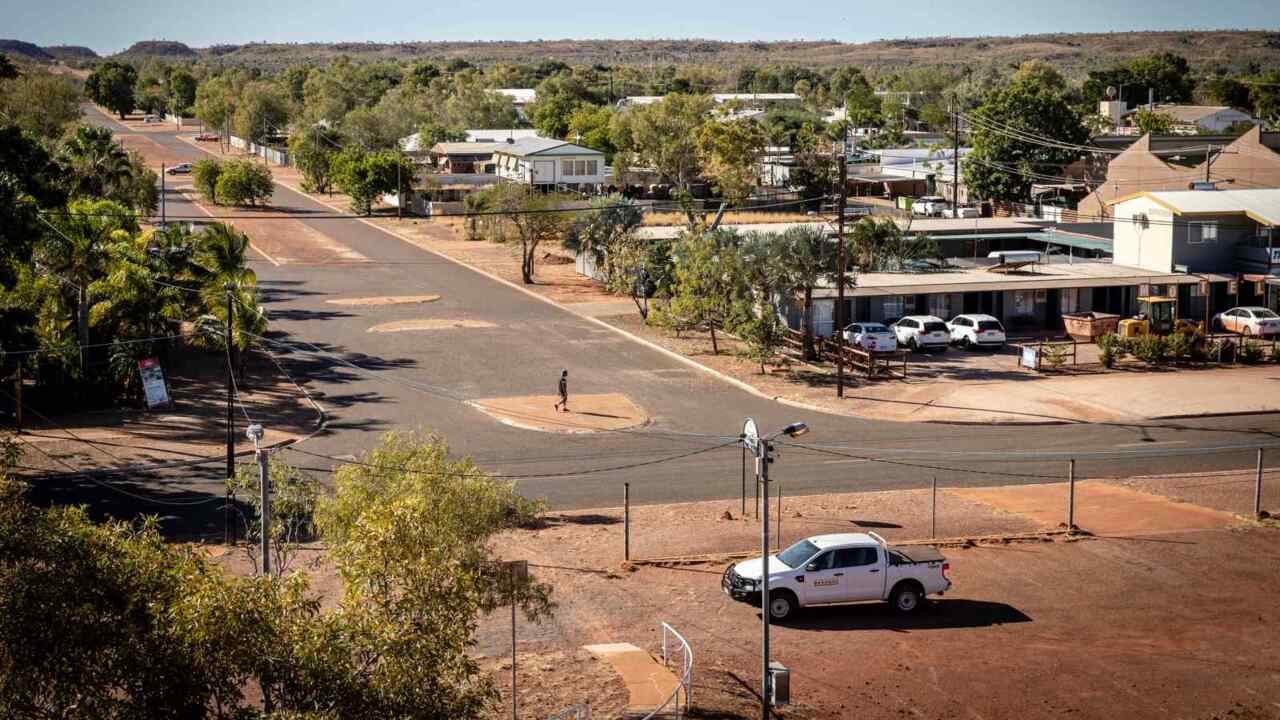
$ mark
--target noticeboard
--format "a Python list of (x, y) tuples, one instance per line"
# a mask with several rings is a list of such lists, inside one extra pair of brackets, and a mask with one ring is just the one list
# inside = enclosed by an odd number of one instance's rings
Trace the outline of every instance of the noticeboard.
[(139, 361), (138, 365), (148, 409), (171, 404), (171, 400), (168, 394), (162, 367), (156, 358), (147, 358)]
[(1038, 368), (1038, 353), (1036, 347), (1024, 346), (1021, 353), (1020, 366), (1034, 370)]

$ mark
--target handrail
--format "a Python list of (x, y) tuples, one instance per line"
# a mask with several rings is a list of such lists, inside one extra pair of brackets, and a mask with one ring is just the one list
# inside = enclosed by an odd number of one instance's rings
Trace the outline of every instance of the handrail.
[[(664, 667), (669, 663), (668, 642), (668, 634), (675, 636), (681, 646), (683, 659), (681, 672), (677, 680), (677, 685), (669, 696), (658, 706), (640, 720), (649, 720), (667, 712), (668, 708), (674, 704), (675, 717), (683, 717), (691, 702), (692, 673), (693, 665), (693, 653), (688, 643), (682, 635), (666, 622), (662, 622), (662, 651)], [(684, 700), (682, 705), (680, 697), (682, 690)]]

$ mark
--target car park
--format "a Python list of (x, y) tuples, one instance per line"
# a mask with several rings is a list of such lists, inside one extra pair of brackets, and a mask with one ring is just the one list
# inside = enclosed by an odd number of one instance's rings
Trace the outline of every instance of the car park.
[(898, 344), (914, 350), (933, 349), (946, 350), (950, 344), (951, 338), (947, 324), (937, 316), (921, 315), (915, 315), (901, 318), (891, 326), (894, 331)]
[(734, 600), (756, 603), (761, 601), (763, 572), (767, 564), (769, 575), (768, 611), (774, 620), (785, 620), (802, 607), (872, 601), (887, 601), (898, 613), (909, 614), (918, 610), (928, 595), (941, 595), (952, 587), (947, 574), (950, 566), (936, 548), (925, 546), (892, 546), (875, 532), (828, 534), (809, 537), (768, 558), (755, 558), (730, 565), (722, 575), (721, 589)]
[(863, 322), (847, 325), (843, 332), (845, 342), (868, 352), (894, 352), (897, 348), (897, 340), (893, 332), (886, 326), (880, 323), (870, 322)]
[(1213, 327), (1218, 329), (1250, 336), (1272, 336), (1280, 334), (1280, 315), (1266, 308), (1253, 306), (1233, 308), (1215, 316), (1213, 320)]
[(192, 167), (191, 163), (182, 163), (169, 167), (166, 171), (168, 175), (190, 174)]
[(1006, 341), (1006, 332), (1000, 321), (991, 315), (981, 314), (963, 314), (955, 317), (947, 325), (949, 330), (951, 343), (965, 348), (974, 347), (997, 349), (1003, 347)]

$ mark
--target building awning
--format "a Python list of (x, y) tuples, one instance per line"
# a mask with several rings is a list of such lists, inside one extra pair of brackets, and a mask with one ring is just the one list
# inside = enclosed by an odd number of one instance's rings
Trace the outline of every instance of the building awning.
[(1038, 240), (1066, 247), (1070, 247), (1078, 249), (1110, 253), (1113, 252), (1113, 241), (1103, 238), (1092, 237), (1070, 233), (1056, 232), (1051, 228), (1044, 231), (1027, 235), (1031, 239)]

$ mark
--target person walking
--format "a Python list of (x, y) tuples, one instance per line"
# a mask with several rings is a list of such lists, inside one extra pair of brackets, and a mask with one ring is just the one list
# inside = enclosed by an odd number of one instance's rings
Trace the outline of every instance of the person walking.
[(568, 398), (568, 371), (564, 368), (559, 380), (558, 387), (559, 401), (553, 406), (557, 411), (561, 410), (568, 412), (567, 404)]

